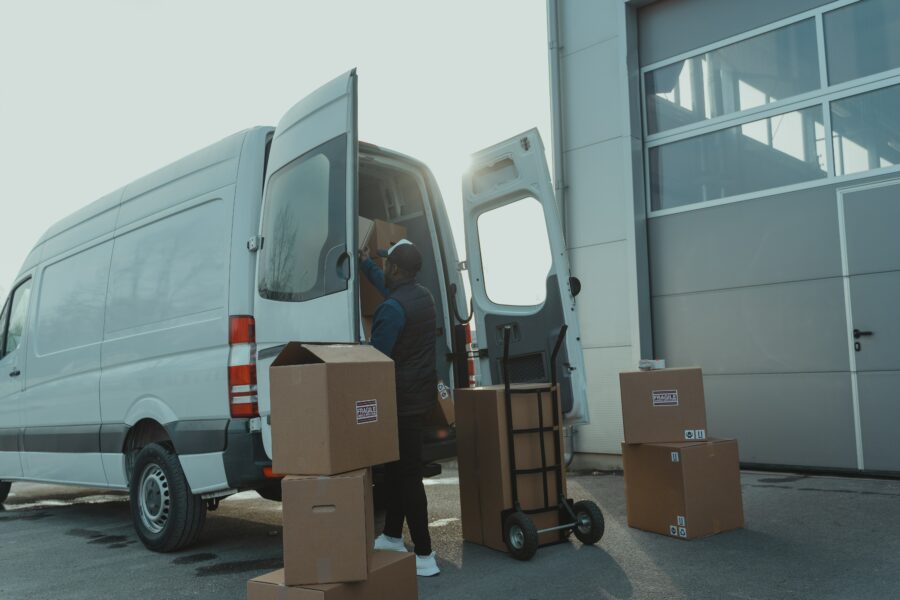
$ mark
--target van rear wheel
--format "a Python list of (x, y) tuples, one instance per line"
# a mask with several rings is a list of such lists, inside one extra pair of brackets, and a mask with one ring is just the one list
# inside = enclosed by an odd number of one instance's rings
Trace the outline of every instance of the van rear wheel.
[(172, 552), (188, 546), (197, 540), (205, 522), (206, 504), (199, 495), (192, 494), (177, 456), (169, 444), (152, 443), (143, 448), (137, 456), (132, 473), (130, 488), (130, 504), (134, 526), (139, 537), (148, 549), (158, 552)]
[(11, 482), (5, 481), (0, 481), (0, 503), (5, 502), (9, 494), (11, 486)]

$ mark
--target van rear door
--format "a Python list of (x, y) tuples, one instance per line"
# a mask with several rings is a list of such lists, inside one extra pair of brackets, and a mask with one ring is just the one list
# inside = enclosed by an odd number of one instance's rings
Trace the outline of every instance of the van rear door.
[(556, 370), (560, 382), (563, 410), (569, 423), (587, 421), (586, 389), (583, 354), (567, 255), (559, 214), (539, 133), (534, 129), (474, 154), (470, 169), (463, 178), (463, 205), (468, 268), (475, 313), (477, 341), (481, 349), (480, 367), (483, 380), (489, 376), (492, 383), (502, 383), (503, 333), (510, 326), (509, 369), (511, 382), (544, 382), (550, 379), (550, 358), (562, 325), (568, 325), (565, 341), (557, 358)]
[(268, 420), (270, 405), (268, 390), (268, 368), (283, 344), (293, 340), (309, 342), (353, 342), (358, 340), (360, 328), (356, 280), (358, 136), (357, 131), (357, 75), (354, 69), (323, 86), (292, 107), (279, 122), (274, 133), (266, 169), (257, 266), (257, 276), (254, 312), (256, 331), (259, 411), (262, 417), (264, 446), (271, 457), (271, 438)]

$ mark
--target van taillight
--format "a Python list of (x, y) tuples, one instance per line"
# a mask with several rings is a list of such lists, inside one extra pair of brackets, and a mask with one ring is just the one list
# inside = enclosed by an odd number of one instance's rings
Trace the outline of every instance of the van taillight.
[(251, 418), (259, 416), (258, 405), (256, 364), (255, 323), (253, 316), (230, 316), (229, 331), (229, 337), (230, 349), (229, 356), (228, 377), (230, 410), (232, 418)]

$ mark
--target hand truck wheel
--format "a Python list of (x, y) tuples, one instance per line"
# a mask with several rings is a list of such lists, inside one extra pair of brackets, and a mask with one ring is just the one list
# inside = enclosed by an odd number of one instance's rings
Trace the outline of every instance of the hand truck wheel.
[(587, 545), (592, 545), (597, 543), (602, 537), (605, 531), (605, 521), (602, 513), (599, 507), (593, 501), (580, 501), (574, 504), (573, 509), (576, 519), (575, 525), (573, 531), (578, 540)]
[(504, 540), (509, 552), (515, 559), (525, 561), (530, 560), (537, 551), (539, 543), (539, 535), (532, 519), (527, 515), (521, 512), (514, 512), (507, 517), (504, 523)]

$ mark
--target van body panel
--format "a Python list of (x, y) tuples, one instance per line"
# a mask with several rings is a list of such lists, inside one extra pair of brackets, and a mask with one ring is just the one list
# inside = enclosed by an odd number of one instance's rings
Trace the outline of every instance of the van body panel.
[(224, 464), (224, 452), (214, 452), (199, 454), (179, 454), (178, 456), (192, 492), (198, 494), (222, 490), (227, 487), (227, 477)]
[[(510, 380), (514, 383), (549, 381), (554, 367), (560, 387), (560, 397), (567, 423), (586, 422), (588, 416), (584, 362), (574, 296), (570, 284), (570, 271), (558, 208), (546, 162), (543, 143), (537, 130), (533, 129), (473, 154), (471, 168), (463, 177), (463, 206), (469, 274), (480, 346), (488, 352), (481, 359), (481, 377), (490, 376), (492, 383), (503, 383), (503, 332), (508, 327), (510, 332), (509, 360)], [(501, 304), (491, 299), (486, 287), (483, 248), (479, 220), (488, 213), (522, 202), (533, 202), (542, 217), (547, 236), (549, 269), (546, 275), (546, 293), (544, 301), (537, 306)], [(562, 325), (569, 327), (555, 365), (550, 364), (552, 352)], [(513, 264), (516, 258), (514, 244), (507, 244), (501, 250), (507, 254), (498, 264)], [(516, 222), (504, 222), (503, 227), (515, 228)], [(535, 265), (520, 265), (534, 270)]]
[(97, 487), (107, 487), (108, 485), (101, 457), (99, 452), (22, 452), (25, 474), (24, 479), (41, 482), (67, 484)]
[(54, 225), (39, 239), (38, 246), (44, 248), (39, 260), (49, 260), (60, 254), (113, 232), (124, 189), (119, 189), (103, 197), (63, 219)]
[(125, 460), (125, 455), (120, 451), (115, 453), (105, 452), (101, 452), (101, 458), (107, 482), (107, 487), (111, 488), (124, 490), (128, 489), (128, 483), (126, 475)]

